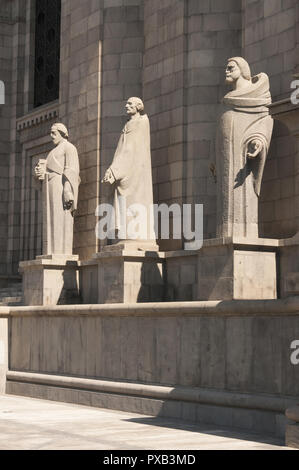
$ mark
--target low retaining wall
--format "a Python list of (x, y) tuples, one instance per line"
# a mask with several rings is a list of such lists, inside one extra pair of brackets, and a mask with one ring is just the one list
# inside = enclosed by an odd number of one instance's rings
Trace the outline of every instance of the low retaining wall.
[(290, 360), (292, 340), (299, 339), (299, 298), (290, 298), (284, 300), (164, 303), (123, 305), (119, 304), (105, 305), (11, 308), (9, 323), (9, 371), (7, 375), (7, 393), (72, 402), (155, 415), (168, 416), (221, 425), (234, 426), (253, 431), (282, 436), (285, 431), (285, 410), (299, 403), (299, 366), (292, 365)]
[(1, 308), (2, 312), (0, 315), (0, 395), (5, 393), (6, 377), (7, 372), (8, 368), (8, 319), (9, 311), (5, 308)]

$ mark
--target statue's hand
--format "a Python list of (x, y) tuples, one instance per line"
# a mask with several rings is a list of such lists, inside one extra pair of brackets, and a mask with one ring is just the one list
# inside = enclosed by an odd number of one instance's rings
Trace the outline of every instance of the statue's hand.
[(114, 176), (110, 168), (108, 168), (102, 181), (104, 183), (108, 183), (112, 184), (116, 181), (115, 180)]
[(64, 204), (64, 208), (68, 210), (72, 208), (73, 206), (74, 201), (74, 197), (73, 192), (72, 192), (70, 183), (67, 181), (64, 186), (63, 195)]
[(247, 155), (246, 153), (247, 158), (252, 159), (256, 158), (259, 155), (263, 148), (263, 145), (261, 141), (257, 139), (255, 139), (250, 142), (249, 143), (247, 149)]
[(46, 167), (42, 166), (38, 163), (35, 167), (34, 169), (35, 177), (39, 180), (41, 181), (45, 179), (45, 172), (46, 174), (45, 168)]
[(73, 206), (74, 201), (70, 199), (69, 200), (64, 202), (65, 209), (70, 210)]

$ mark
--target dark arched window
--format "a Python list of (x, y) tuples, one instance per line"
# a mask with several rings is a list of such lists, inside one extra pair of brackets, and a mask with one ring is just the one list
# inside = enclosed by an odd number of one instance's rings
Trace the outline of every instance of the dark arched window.
[(59, 97), (59, 76), (60, 54), (60, 33), (61, 11), (61, 0), (36, 0), (35, 41), (35, 67), (34, 98), (34, 106), (37, 107), (52, 101)]

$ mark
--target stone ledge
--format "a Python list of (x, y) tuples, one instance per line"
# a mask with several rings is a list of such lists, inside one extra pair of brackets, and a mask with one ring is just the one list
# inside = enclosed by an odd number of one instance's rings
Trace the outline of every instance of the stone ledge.
[[(205, 315), (228, 316), (241, 316), (239, 315), (251, 316), (266, 315), (270, 317), (273, 316), (290, 315), (299, 316), (299, 297), (289, 297), (285, 299), (273, 300), (244, 300), (210, 301), (172, 302), (121, 304), (97, 304), (75, 305), (40, 306), (22, 307), (17, 307), (3, 308), (5, 315), (18, 317), (43, 316), (111, 316), (115, 315), (132, 316), (196, 316)], [(2, 310), (0, 307), (0, 316)]]
[(27, 129), (45, 122), (54, 118), (58, 118), (59, 112), (59, 103), (57, 99), (55, 101), (46, 105), (40, 107), (17, 119), (17, 130), (20, 131)]
[(144, 258), (144, 259), (148, 258), (157, 260), (166, 258), (163, 252), (150, 251), (146, 251), (130, 250), (118, 248), (114, 250), (108, 251), (99, 252), (94, 254), (92, 260), (93, 263), (98, 260), (108, 259), (115, 258), (122, 258), (126, 260), (136, 259)]
[(68, 388), (109, 393), (151, 398), (165, 400), (181, 401), (221, 406), (269, 411), (283, 413), (287, 407), (295, 403), (295, 400), (287, 397), (278, 397), (266, 394), (249, 394), (191, 387), (171, 386), (127, 382), (123, 381), (99, 380), (77, 377), (59, 376), (44, 374), (11, 371), (7, 372), (7, 381), (12, 382), (47, 385), (63, 388)]
[(35, 258), (37, 259), (27, 261), (23, 261), (19, 263), (19, 273), (26, 269), (32, 269), (42, 267), (40, 266), (53, 268), (58, 267), (66, 267), (70, 266), (71, 267), (78, 266), (79, 259), (78, 255), (49, 255), (45, 256), (39, 256)]

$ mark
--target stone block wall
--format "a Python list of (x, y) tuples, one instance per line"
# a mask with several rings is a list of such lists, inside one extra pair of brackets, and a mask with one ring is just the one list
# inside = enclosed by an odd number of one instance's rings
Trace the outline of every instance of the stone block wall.
[[(232, 55), (240, 54), (241, 40), (241, 3), (235, 0), (219, 1), (214, 0), (160, 1), (145, 0), (145, 20), (144, 29), (145, 41), (143, 87), (145, 103), (151, 119), (152, 133), (152, 156), (154, 191), (155, 202), (163, 203), (204, 203), (204, 238), (214, 237), (216, 233), (215, 215), (216, 211), (215, 182), (209, 168), (214, 159), (214, 143), (219, 99), (222, 95), (226, 59)], [(181, 242), (172, 241), (159, 244), (162, 249), (181, 249)]]
[(12, 26), (10, 63), (11, 67), (11, 89), (10, 112), (10, 145), (9, 176), (8, 226), (6, 266), (6, 274), (17, 274), (20, 257), (20, 227), (21, 205), (21, 169), (22, 165), (21, 154), (21, 147), (18, 138), (16, 120), (25, 113), (25, 105), (24, 87), (26, 46), (26, 25), (29, 26), (26, 19), (31, 7), (32, 2), (28, 1), (27, 3), (14, 0), (11, 2), (11, 22)]
[(4, 83), (4, 104), (0, 104), (0, 215), (1, 219), (0, 238), (0, 277), (6, 273), (6, 256), (7, 246), (8, 224), (8, 201), (9, 179), (9, 171), (10, 133), (10, 116), (11, 94), (12, 90), (11, 83), (11, 57), (12, 51), (11, 47), (12, 41), (12, 19), (11, 2), (5, 1), (1, 7), (0, 30), (0, 81)]
[(204, 238), (214, 238), (216, 234), (216, 188), (215, 179), (210, 169), (211, 164), (215, 163), (215, 140), (221, 99), (226, 92), (225, 82), (225, 68), (228, 57), (240, 55), (241, 51), (242, 27), (241, 2), (234, 0), (223, 1), (219, 0), (195, 1), (187, 1), (188, 29), (187, 80), (185, 81), (186, 95), (187, 152), (184, 156), (186, 168), (186, 182), (184, 190), (186, 202), (204, 204)]
[[(103, 178), (106, 170), (112, 162), (119, 138), (127, 119), (125, 108), (126, 100), (131, 97), (142, 97), (142, 80), (144, 43), (143, 30), (143, 0), (115, 0), (111, 1), (105, 0), (102, 5), (103, 29), (101, 38), (102, 42), (101, 73), (100, 131), (100, 169), (101, 179)], [(99, 184), (99, 203), (113, 202), (113, 191), (110, 185)]]
[(70, 140), (77, 148), (79, 155), (81, 184), (79, 188), (79, 199), (77, 215), (75, 220), (74, 245), (74, 253), (78, 253), (83, 260), (89, 257), (97, 250), (97, 243), (94, 230), (95, 226), (95, 210), (98, 204), (99, 192), (99, 133), (100, 119), (99, 108), (101, 84), (101, 38), (103, 32), (101, 2), (90, 1), (86, 2), (70, 0), (63, 0), (62, 4), (61, 27), (61, 56), (59, 112), (59, 119), (66, 124), (69, 130)]
[[(90, 0), (83, 2), (76, 0), (62, 0), (60, 96), (58, 118), (68, 126), (71, 140), (79, 150), (82, 183), (79, 194), (79, 207), (75, 224), (75, 251), (84, 261), (101, 248), (94, 231), (96, 222), (95, 210), (99, 202), (111, 201), (111, 191), (99, 183), (106, 169), (111, 163), (120, 133), (126, 119), (124, 108), (125, 100), (131, 96), (142, 96), (151, 124), (154, 203), (200, 203), (204, 205), (204, 238), (213, 238), (216, 234), (216, 183), (209, 166), (215, 161), (214, 145), (221, 98), (225, 95), (224, 70), (227, 58), (236, 55), (243, 55), (250, 63), (253, 73), (266, 72), (270, 78), (272, 96), (275, 101), (289, 96), (293, 71), (298, 71), (298, 53), (299, 8), (295, 0), (199, 0)], [(6, 141), (10, 141), (9, 188), (7, 169), (1, 170), (1, 194), (0, 209), (3, 220), (7, 220), (8, 229), (1, 229), (4, 262), (0, 266), (0, 273), (16, 273), (20, 257), (20, 224), (22, 209), (22, 150), (16, 130), (16, 120), (33, 110), (32, 71), (34, 44), (34, 0), (14, 1), (0, 0), (2, 16), (0, 44), (1, 75), (13, 77), (7, 88), (7, 96), (10, 101), (9, 109), (2, 105), (0, 111), (1, 127), (4, 141), (2, 162), (8, 162)], [(260, 237), (285, 237), (293, 235), (295, 230), (293, 209), (297, 179), (294, 166), (294, 145), (282, 124), (275, 123), (274, 136), (265, 171), (260, 206)], [(181, 241), (160, 243), (160, 250), (182, 249)]]
[[(289, 98), (291, 94), (291, 85), (298, 62), (297, 36), (298, 32), (298, 6), (296, 0), (259, 0), (253, 1), (245, 0), (244, 5), (243, 18), (244, 30), (243, 41), (244, 39), (243, 54), (250, 64), (254, 74), (262, 72), (269, 74), (271, 91), (273, 101)], [(281, 123), (275, 122), (271, 147), (266, 163), (260, 201), (260, 236), (275, 238), (281, 238), (293, 236), (296, 230), (294, 208), (295, 186), (296, 182), (295, 173), (294, 155), (295, 151), (293, 139), (289, 137), (287, 129)]]

